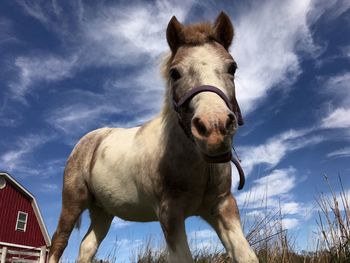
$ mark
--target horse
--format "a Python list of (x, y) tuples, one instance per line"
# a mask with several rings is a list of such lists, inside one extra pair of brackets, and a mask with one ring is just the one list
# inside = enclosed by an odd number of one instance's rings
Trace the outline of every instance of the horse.
[(179, 22), (175, 16), (171, 18), (166, 30), (166, 37), (170, 50), (162, 66), (162, 73), (166, 83), (165, 97), (162, 109), (157, 116), (140, 127), (128, 128), (101, 128), (90, 132), (81, 138), (68, 158), (64, 173), (62, 196), (62, 206), (57, 228), (53, 236), (49, 256), (49, 263), (58, 262), (67, 244), (70, 235), (76, 223), (84, 210), (89, 209), (91, 224), (80, 245), (78, 262), (91, 262), (101, 242), (106, 235), (115, 216), (125, 220), (142, 222), (159, 221), (166, 241), (169, 263), (188, 263), (193, 262), (185, 231), (185, 219), (191, 216), (199, 216), (213, 227), (227, 252), (230, 262), (247, 263), (257, 263), (258, 259), (243, 234), (238, 207), (231, 191), (231, 146), (233, 137), (243, 120), (235, 93), (234, 77), (237, 65), (228, 50), (234, 37), (234, 30), (231, 19), (222, 11), (213, 23), (208, 22), (186, 25)]

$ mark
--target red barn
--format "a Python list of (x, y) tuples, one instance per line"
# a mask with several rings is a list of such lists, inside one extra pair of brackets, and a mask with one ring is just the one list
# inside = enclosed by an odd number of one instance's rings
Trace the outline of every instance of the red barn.
[(51, 241), (37, 203), (35, 197), (12, 177), (7, 173), (0, 173), (0, 259), (0, 263), (11, 262), (38, 262), (42, 263), (46, 261), (47, 250), (50, 246)]

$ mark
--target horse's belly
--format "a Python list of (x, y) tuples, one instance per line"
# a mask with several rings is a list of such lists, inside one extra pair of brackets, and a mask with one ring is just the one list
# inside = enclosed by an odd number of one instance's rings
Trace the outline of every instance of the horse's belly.
[(149, 204), (142, 202), (130, 202), (133, 200), (127, 200), (121, 201), (120, 199), (113, 202), (110, 200), (105, 199), (105, 200), (102, 199), (103, 204), (101, 204), (108, 212), (116, 216), (125, 220), (142, 222), (157, 221), (157, 218), (154, 207)]
[(131, 180), (127, 178), (129, 176), (115, 174), (114, 176), (103, 176), (103, 178), (97, 179), (98, 178), (93, 179), (94, 193), (97, 204), (102, 207), (108, 212), (125, 220), (136, 221), (153, 221), (157, 220), (155, 209), (155, 204), (152, 197), (144, 194), (142, 192)]

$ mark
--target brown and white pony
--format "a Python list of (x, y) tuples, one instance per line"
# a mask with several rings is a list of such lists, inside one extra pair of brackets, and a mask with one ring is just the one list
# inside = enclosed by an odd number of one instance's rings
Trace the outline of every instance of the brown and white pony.
[[(163, 72), (167, 85), (165, 100), (161, 114), (142, 126), (128, 129), (116, 128), (104, 128), (93, 131), (84, 136), (75, 147), (69, 158), (65, 169), (62, 197), (62, 209), (57, 228), (53, 238), (49, 256), (49, 262), (58, 262), (66, 246), (73, 227), (84, 210), (90, 209), (91, 224), (80, 246), (78, 262), (90, 262), (108, 231), (114, 216), (127, 220), (142, 222), (159, 221), (163, 230), (169, 253), (169, 261), (173, 263), (182, 263), (193, 262), (187, 240), (185, 229), (185, 219), (190, 216), (200, 216), (214, 228), (222, 242), (232, 262), (246, 263), (259, 262), (243, 234), (236, 202), (231, 193), (231, 167), (230, 163), (232, 138), (238, 126), (242, 121), (235, 95), (234, 76), (237, 65), (228, 50), (233, 38), (234, 32), (230, 19), (225, 13), (221, 13), (213, 24), (203, 23), (184, 26), (174, 17), (170, 20), (167, 30), (167, 39), (171, 52), (164, 64)], [(192, 90), (199, 87), (200, 92), (191, 94)], [(211, 89), (206, 90), (209, 85)]]

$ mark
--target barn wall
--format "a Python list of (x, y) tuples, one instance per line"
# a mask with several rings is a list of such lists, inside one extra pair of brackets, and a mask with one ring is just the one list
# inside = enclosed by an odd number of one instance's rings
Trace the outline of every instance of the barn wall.
[[(37, 247), (45, 246), (45, 241), (41, 231), (32, 207), (30, 200), (25, 195), (12, 185), (12, 183), (7, 180), (7, 184), (5, 188), (0, 191), (0, 241), (5, 242), (24, 245), (28, 246)], [(28, 216), (26, 230), (25, 232), (15, 230), (16, 226), (18, 211), (22, 211), (28, 213)]]

